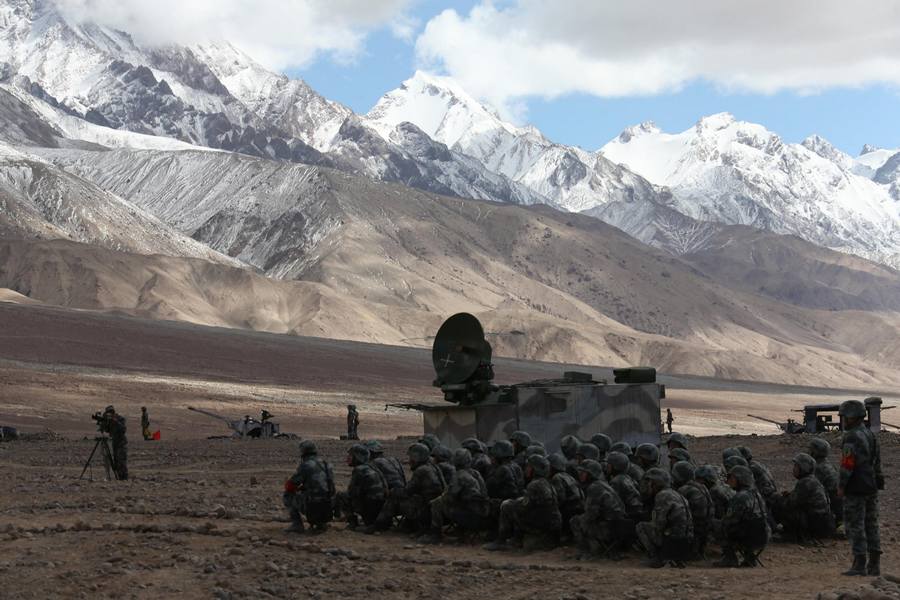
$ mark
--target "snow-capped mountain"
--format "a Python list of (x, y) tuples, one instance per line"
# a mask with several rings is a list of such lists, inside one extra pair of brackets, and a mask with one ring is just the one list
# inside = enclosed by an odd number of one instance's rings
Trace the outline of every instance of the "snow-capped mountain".
[(700, 221), (748, 225), (772, 232), (794, 234), (820, 245), (897, 265), (900, 254), (900, 204), (891, 197), (887, 186), (861, 175), (858, 163), (820, 138), (809, 138), (802, 144), (789, 144), (760, 125), (738, 121), (729, 114), (724, 113), (702, 118), (692, 129), (676, 134), (665, 133), (649, 123), (630, 128), (602, 148), (601, 152), (610, 159), (640, 174), (655, 184), (668, 187), (673, 195), (671, 206), (683, 214)]

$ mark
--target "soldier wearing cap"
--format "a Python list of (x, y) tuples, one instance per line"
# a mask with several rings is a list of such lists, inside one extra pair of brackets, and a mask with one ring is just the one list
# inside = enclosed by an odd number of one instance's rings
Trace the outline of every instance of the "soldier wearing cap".
[(884, 488), (884, 479), (881, 467), (880, 449), (877, 438), (865, 424), (866, 410), (862, 401), (850, 400), (840, 404), (839, 415), (843, 418), (844, 426), (838, 492), (838, 496), (844, 500), (844, 526), (853, 554), (853, 564), (844, 575), (880, 575), (880, 544), (878, 491)]

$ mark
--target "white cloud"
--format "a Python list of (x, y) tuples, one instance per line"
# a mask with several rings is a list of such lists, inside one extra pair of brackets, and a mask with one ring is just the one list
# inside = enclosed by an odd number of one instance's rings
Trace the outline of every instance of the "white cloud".
[(876, 83), (900, 84), (900, 2), (884, 0), (755, 0), (751, 2), (732, 0), (517, 0), (500, 4), (485, 0), (466, 16), (449, 9), (431, 19), (415, 43), (420, 67), (446, 72), (458, 80), (470, 92), (503, 108), (520, 98), (531, 96), (553, 97), (577, 91), (605, 97), (656, 94), (677, 89), (694, 80), (707, 80), (727, 89), (768, 93), (789, 89), (805, 93), (836, 86), (859, 86)]
[(70, 19), (95, 22), (129, 32), (141, 43), (150, 44), (179, 43), (184, 44), (221, 39), (226, 39), (247, 52), (260, 62), (273, 69), (307, 66), (323, 52), (344, 61), (351, 60), (361, 51), (365, 37), (371, 30), (385, 26), (400, 32), (410, 25), (404, 12), (412, 0), (75, 0), (54, 0), (60, 8)]

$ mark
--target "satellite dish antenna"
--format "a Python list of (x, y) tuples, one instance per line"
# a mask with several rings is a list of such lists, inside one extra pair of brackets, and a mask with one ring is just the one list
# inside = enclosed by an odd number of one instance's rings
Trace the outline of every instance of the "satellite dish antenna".
[[(455, 384), (462, 384), (473, 378), (481, 367), (490, 367), (492, 348), (486, 340), (482, 326), (476, 317), (468, 313), (458, 313), (448, 318), (442, 325), (435, 336), (432, 353), (433, 365), (437, 376), (436, 385)], [(487, 379), (492, 378), (492, 373)]]

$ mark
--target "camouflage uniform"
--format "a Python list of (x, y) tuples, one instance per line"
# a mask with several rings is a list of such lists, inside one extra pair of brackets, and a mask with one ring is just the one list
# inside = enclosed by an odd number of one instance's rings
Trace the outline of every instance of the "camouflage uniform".
[(703, 483), (695, 480), (695, 467), (686, 461), (680, 461), (674, 465), (672, 472), (673, 486), (688, 502), (691, 511), (694, 534), (694, 549), (697, 556), (703, 556), (711, 527), (713, 523), (714, 512), (713, 501), (709, 491)]
[(385, 457), (380, 443), (376, 441), (367, 441), (365, 445), (370, 454), (370, 462), (371, 466), (378, 470), (383, 477), (389, 490), (401, 489), (405, 487), (407, 482), (404, 468), (400, 460), (394, 457)]
[(516, 431), (510, 436), (509, 440), (513, 445), (515, 453), (515, 463), (522, 469), (524, 469), (526, 464), (527, 456), (526, 450), (532, 443), (531, 436), (527, 432), (521, 431)]
[(291, 531), (303, 531), (302, 516), (305, 516), (310, 525), (319, 530), (324, 529), (333, 517), (333, 502), (335, 491), (333, 472), (329, 463), (317, 456), (317, 448), (312, 441), (304, 441), (300, 443), (301, 461), (295, 473), (285, 484), (284, 504), (289, 510), (292, 523)]
[(695, 466), (696, 465), (688, 450), (688, 441), (686, 436), (678, 432), (672, 432), (667, 439), (667, 449), (671, 452), (672, 450), (679, 449), (683, 450), (686, 454), (680, 454), (678, 460), (685, 460)]
[(634, 527), (633, 523), (627, 519), (624, 505), (615, 490), (603, 480), (603, 467), (595, 461), (584, 461), (579, 468), (582, 474), (581, 478), (587, 486), (584, 513), (573, 517), (570, 526), (577, 544), (582, 553), (594, 555), (599, 554), (604, 546), (608, 546), (619, 538), (625, 541), (633, 535)]
[(445, 491), (446, 485), (439, 467), (430, 461), (428, 447), (417, 443), (410, 446), (408, 454), (413, 473), (405, 488), (392, 491), (375, 522), (378, 529), (388, 529), (395, 517), (403, 517), (403, 525), (408, 531), (431, 527), (430, 503)]
[(777, 494), (777, 485), (767, 466), (758, 461), (754, 460), (750, 449), (745, 446), (739, 446), (738, 450), (748, 464), (750, 469), (753, 474), (756, 486), (762, 496), (767, 502)]
[(564, 537), (571, 532), (570, 525), (571, 519), (582, 512), (584, 508), (584, 493), (577, 480), (566, 472), (566, 460), (562, 455), (554, 454), (547, 458), (551, 468), (551, 476), (550, 480), (557, 494), (562, 521), (561, 531)]
[(451, 461), (453, 453), (450, 449), (443, 445), (439, 445), (432, 450), (431, 455), (432, 460), (440, 469), (445, 483), (448, 488), (451, 484), (455, 476), (455, 469)]
[(830, 443), (824, 439), (820, 438), (813, 438), (810, 442), (809, 453), (816, 461), (815, 475), (822, 485), (828, 496), (836, 526), (843, 522), (843, 498), (838, 497), (839, 474), (837, 468), (829, 462)]
[(483, 443), (475, 438), (468, 438), (461, 443), (461, 447), (469, 450), (472, 457), (472, 468), (479, 472), (483, 479), (487, 479), (493, 467), (491, 459), (486, 453), (486, 449)]
[[(766, 504), (756, 487), (753, 474), (749, 467), (739, 465), (732, 468), (729, 474), (729, 482), (734, 481), (735, 494), (731, 500), (721, 524), (722, 529), (721, 533), (723, 558), (715, 564), (720, 567), (745, 566), (757, 566), (753, 556), (765, 547), (771, 534), (767, 518)], [(739, 551), (742, 555), (743, 561), (739, 564), (737, 555)]]
[(646, 520), (644, 503), (637, 485), (628, 474), (628, 469), (632, 464), (624, 454), (617, 452), (610, 452), (607, 456), (606, 470), (610, 485), (616, 492), (622, 501), (628, 518), (635, 521), (641, 521)]
[(448, 520), (467, 531), (478, 531), (484, 527), (490, 512), (490, 502), (488, 497), (486, 484), (479, 473), (471, 467), (472, 462), (471, 453), (465, 449), (459, 449), (454, 452), (453, 461), (455, 476), (445, 492), (431, 503), (431, 516), (432, 536), (439, 539), (444, 525)]
[(541, 537), (544, 542), (555, 543), (560, 531), (562, 519), (559, 509), (559, 502), (554, 488), (548, 479), (550, 467), (546, 458), (534, 454), (528, 460), (527, 466), (531, 476), (522, 498), (503, 500), (500, 511), (498, 543), (490, 549), (502, 548), (505, 541), (514, 535), (528, 535)]
[[(650, 487), (650, 495), (653, 499), (653, 509), (650, 521), (636, 524), (636, 535), (652, 560), (652, 566), (663, 566), (662, 555), (665, 542), (671, 541), (688, 550), (694, 536), (690, 508), (686, 499), (670, 487), (670, 478), (668, 473), (656, 467), (648, 471), (645, 479)], [(686, 560), (689, 556), (684, 556), (682, 560)]]
[[(883, 489), (884, 481), (881, 467), (880, 448), (876, 436), (865, 426), (864, 422), (860, 422), (844, 431), (842, 442), (842, 457), (839, 479), (839, 488), (844, 492), (844, 527), (851, 546), (855, 561), (851, 571), (857, 570), (859, 561), (864, 569), (867, 554), (869, 559), (869, 574), (874, 574), (880, 567), (881, 548), (880, 543), (878, 490)], [(859, 401), (849, 401), (841, 404), (841, 416), (855, 417), (855, 413), (847, 411), (855, 409), (861, 419), (865, 417), (865, 407)]]
[(348, 524), (352, 528), (358, 526), (360, 516), (365, 525), (372, 525), (382, 509), (389, 490), (389, 485), (381, 472), (369, 461), (369, 452), (364, 446), (356, 445), (349, 450), (349, 463), (353, 468), (349, 485), (347, 491), (338, 495), (336, 503), (346, 515)]
[(696, 470), (695, 476), (708, 488), (713, 505), (713, 515), (715, 520), (721, 520), (726, 513), (729, 504), (735, 493), (735, 491), (722, 482), (714, 466), (708, 465), (704, 465)]
[(577, 454), (578, 448), (581, 444), (581, 442), (575, 435), (565, 435), (561, 441), (561, 451), (567, 462), (566, 467), (566, 472), (577, 480), (578, 476), (577, 466), (578, 466)]
[(587, 456), (585, 457), (601, 463), (602, 464), (605, 460), (607, 453), (613, 448), (613, 443), (610, 437), (603, 433), (593, 435), (590, 441), (591, 444), (596, 447), (599, 453), (598, 457), (594, 458)]
[(808, 455), (802, 453), (795, 456), (793, 460), (797, 481), (792, 492), (772, 498), (772, 511), (777, 523), (781, 523), (786, 535), (795, 537), (800, 541), (810, 538), (822, 538), (831, 536), (835, 527), (828, 497), (821, 483), (815, 477), (815, 459)]
[(359, 438), (358, 434), (359, 418), (359, 414), (355, 405), (348, 405), (347, 422), (347, 440), (358, 440)]

